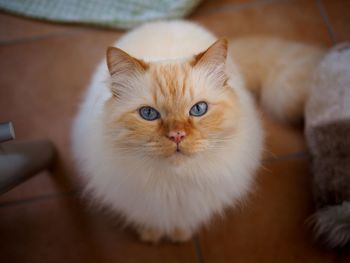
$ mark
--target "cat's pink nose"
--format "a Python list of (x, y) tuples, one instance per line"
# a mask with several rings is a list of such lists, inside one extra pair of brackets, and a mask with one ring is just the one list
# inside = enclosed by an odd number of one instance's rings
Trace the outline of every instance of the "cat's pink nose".
[(168, 138), (176, 143), (180, 143), (186, 136), (186, 132), (181, 130), (177, 130), (179, 131), (170, 131), (168, 134)]

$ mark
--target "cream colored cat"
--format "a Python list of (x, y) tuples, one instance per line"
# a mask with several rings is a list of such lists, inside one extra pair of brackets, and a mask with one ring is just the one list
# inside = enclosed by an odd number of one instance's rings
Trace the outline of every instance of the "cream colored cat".
[[(73, 149), (83, 176), (86, 180), (86, 189), (92, 198), (120, 214), (139, 231), (142, 240), (155, 242), (165, 237), (175, 241), (187, 241), (201, 225), (208, 223), (215, 214), (222, 214), (225, 208), (236, 205), (250, 191), (261, 158), (263, 139), (263, 132), (252, 100), (244, 86), (225, 39), (217, 40), (215, 36), (198, 25), (182, 21), (148, 23), (124, 35), (107, 53), (107, 59), (98, 67), (76, 120), (73, 133)], [(257, 69), (241, 58), (246, 53), (252, 60), (255, 53), (248, 50), (250, 40), (243, 40), (242, 44), (232, 44), (231, 48), (240, 63), (242, 72), (251, 79), (255, 90), (261, 84), (252, 72)], [(279, 95), (272, 100), (271, 110), (281, 117), (295, 118), (295, 112), (286, 113), (289, 109), (288, 102)], [(307, 92), (296, 89), (287, 96), (293, 101), (303, 101)], [(259, 71), (267, 84), (274, 81), (265, 76), (268, 70), (259, 64)], [(259, 63), (263, 64), (265, 59), (262, 55)], [(272, 94), (278, 88), (271, 86)], [(270, 101), (262, 95), (263, 101)]]

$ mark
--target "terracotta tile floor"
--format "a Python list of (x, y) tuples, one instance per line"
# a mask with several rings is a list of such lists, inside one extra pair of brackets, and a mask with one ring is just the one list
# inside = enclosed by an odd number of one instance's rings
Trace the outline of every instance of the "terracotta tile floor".
[[(105, 48), (123, 33), (118, 31), (40, 22), (7, 14), (0, 12), (0, 121), (12, 120), (15, 126), (18, 140), (48, 137), (53, 141), (58, 151), (58, 157), (51, 172), (43, 172), (0, 197), (0, 262), (205, 262), (350, 262), (348, 254), (324, 250), (312, 241), (306, 222), (313, 210), (308, 160), (301, 128), (278, 123), (262, 113), (267, 136), (265, 160), (258, 177), (256, 190), (244, 206), (228, 213), (224, 218), (215, 220), (211, 226), (203, 230), (190, 242), (180, 245), (164, 244), (152, 246), (138, 242), (133, 232), (127, 228), (122, 228), (118, 219), (111, 217), (100, 211), (96, 211), (80, 198), (80, 186), (71, 160), (69, 136), (72, 120), (83, 92), (96, 65), (105, 53)], [(217, 34), (237, 37), (250, 34), (267, 34), (327, 46), (339, 41), (350, 40), (350, 28), (349, 1), (331, 0), (254, 0), (227, 0), (211, 1), (207, 0), (188, 18), (204, 25)]]

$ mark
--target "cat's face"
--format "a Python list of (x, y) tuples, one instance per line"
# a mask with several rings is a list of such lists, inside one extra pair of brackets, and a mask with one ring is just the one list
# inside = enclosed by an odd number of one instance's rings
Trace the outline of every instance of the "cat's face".
[(107, 126), (109, 135), (115, 146), (129, 154), (136, 154), (146, 157), (166, 159), (178, 162), (204, 152), (213, 151), (225, 146), (225, 142), (235, 135), (235, 124), (239, 115), (239, 107), (233, 90), (227, 86), (225, 71), (225, 63), (228, 43), (224, 40), (219, 40), (206, 51), (188, 60), (172, 62), (156, 63), (145, 63), (134, 58), (119, 49), (109, 48), (107, 55), (108, 68), (111, 74), (111, 89), (113, 96), (106, 105)]

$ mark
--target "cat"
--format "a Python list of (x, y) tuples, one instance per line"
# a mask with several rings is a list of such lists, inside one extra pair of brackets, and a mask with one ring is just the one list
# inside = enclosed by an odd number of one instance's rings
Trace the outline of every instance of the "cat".
[[(86, 182), (86, 190), (92, 198), (123, 216), (126, 222), (136, 227), (142, 241), (157, 242), (164, 238), (177, 242), (188, 241), (201, 226), (209, 223), (213, 216), (223, 214), (225, 208), (236, 206), (251, 191), (262, 156), (264, 134), (253, 98), (245, 87), (249, 86), (278, 118), (293, 121), (298, 120), (307, 92), (305, 85), (290, 87), (284, 82), (296, 77), (303, 84), (311, 64), (316, 63), (318, 51), (314, 51), (312, 56), (301, 55), (300, 63), (292, 66), (292, 75), (282, 74), (289, 59), (308, 46), (298, 46), (291, 49), (284, 61), (273, 60), (267, 53), (281, 53), (280, 46), (286, 44), (276, 40), (257, 55), (256, 48), (264, 41), (257, 39), (242, 39), (230, 43), (224, 38), (218, 39), (203, 27), (185, 20), (148, 23), (127, 33), (107, 50), (106, 59), (98, 66), (74, 124), (72, 137), (73, 151), (83, 178)], [(280, 95), (278, 88), (287, 89), (288, 97)], [(274, 79), (273, 75), (277, 70), (284, 76)], [(259, 92), (265, 85), (269, 86), (267, 94)]]

